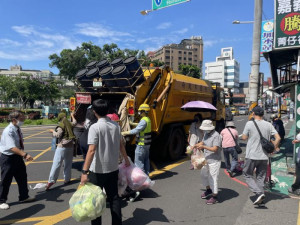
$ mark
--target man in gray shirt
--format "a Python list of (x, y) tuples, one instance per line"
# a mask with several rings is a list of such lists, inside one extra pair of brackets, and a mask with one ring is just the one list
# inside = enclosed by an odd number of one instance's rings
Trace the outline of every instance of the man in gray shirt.
[[(245, 178), (249, 188), (252, 192), (256, 194), (256, 199), (253, 204), (256, 205), (262, 205), (265, 197), (264, 192), (264, 183), (266, 176), (267, 169), (268, 163), (268, 155), (263, 149), (260, 140), (260, 135), (253, 121), (253, 120), (247, 122), (243, 132), (242, 139), (244, 140), (248, 140), (246, 148), (245, 166), (243, 170)], [(275, 138), (275, 147), (277, 147), (280, 140), (280, 136), (275, 129), (272, 124), (264, 120), (263, 121), (264, 111), (261, 107), (257, 106), (253, 109), (253, 118), (261, 132), (262, 136), (268, 140), (270, 140), (272, 134)], [(254, 171), (256, 171), (256, 180), (254, 177)]]
[[(88, 181), (103, 188), (105, 188), (108, 200), (110, 204), (112, 220), (112, 225), (121, 225), (122, 223), (121, 207), (118, 192), (118, 167), (119, 151), (122, 154), (127, 167), (130, 165), (125, 149), (121, 141), (121, 135), (120, 126), (115, 122), (106, 117), (108, 110), (108, 105), (107, 101), (100, 99), (93, 101), (92, 108), (98, 120), (98, 122), (92, 125), (89, 130), (88, 137), (88, 142), (89, 148), (86, 157), (82, 172), (81, 181), (83, 185)], [(99, 217), (91, 221), (91, 225), (101, 225), (101, 217)]]

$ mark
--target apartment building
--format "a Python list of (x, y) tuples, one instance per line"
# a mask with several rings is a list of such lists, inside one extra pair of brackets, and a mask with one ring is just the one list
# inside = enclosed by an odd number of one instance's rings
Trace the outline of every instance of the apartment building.
[(193, 65), (197, 66), (200, 70), (201, 76), (202, 74), (203, 58), (203, 41), (201, 36), (193, 36), (189, 39), (184, 39), (178, 44), (172, 44), (166, 45), (156, 51), (155, 52), (153, 57), (152, 55), (152, 60), (158, 60), (165, 63), (167, 65), (171, 67), (174, 71), (178, 71), (179, 70), (179, 66), (180, 64), (187, 65)]
[(239, 93), (239, 85), (240, 69), (240, 65), (234, 58), (233, 52), (233, 48), (231, 47), (227, 47), (229, 48), (222, 48), (221, 51), (221, 56), (216, 57), (216, 61), (215, 62), (211, 62), (205, 63), (205, 79), (209, 80), (213, 82), (217, 82), (221, 84), (222, 85), (220, 86), (225, 88), (225, 90), (230, 89), (235, 93)]

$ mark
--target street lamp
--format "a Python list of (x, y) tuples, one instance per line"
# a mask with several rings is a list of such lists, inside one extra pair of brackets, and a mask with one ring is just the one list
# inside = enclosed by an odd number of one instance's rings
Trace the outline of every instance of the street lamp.
[(143, 10), (139, 12), (143, 15), (147, 15), (154, 10)]
[(235, 20), (231, 23), (236, 24), (251, 24), (255, 22), (253, 21), (243, 21)]

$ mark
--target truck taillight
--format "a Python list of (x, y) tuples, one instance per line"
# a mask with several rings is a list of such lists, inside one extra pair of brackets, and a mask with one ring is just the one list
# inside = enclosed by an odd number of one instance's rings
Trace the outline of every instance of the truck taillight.
[(134, 107), (135, 103), (134, 99), (129, 99), (127, 103), (127, 105), (128, 115), (133, 116), (134, 114)]

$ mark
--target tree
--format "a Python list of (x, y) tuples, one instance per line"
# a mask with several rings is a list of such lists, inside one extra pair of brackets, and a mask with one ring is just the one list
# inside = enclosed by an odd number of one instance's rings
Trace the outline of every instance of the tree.
[(197, 66), (193, 65), (186, 65), (180, 64), (179, 67), (179, 71), (180, 69), (179, 73), (192, 77), (196, 78), (201, 79), (201, 72), (199, 68)]
[(107, 59), (111, 61), (117, 58), (125, 58), (132, 55), (136, 56), (139, 50), (133, 50), (127, 49), (121, 50), (115, 43), (109, 44), (105, 44), (102, 48), (96, 45), (91, 42), (83, 42), (80, 47), (73, 50), (69, 49), (63, 49), (59, 55), (55, 54), (50, 55), (49, 58), (51, 60), (50, 67), (57, 67), (59, 70), (59, 75), (69, 80), (75, 80), (75, 76), (78, 71), (84, 68), (88, 62), (93, 61), (99, 61), (105, 59)]

